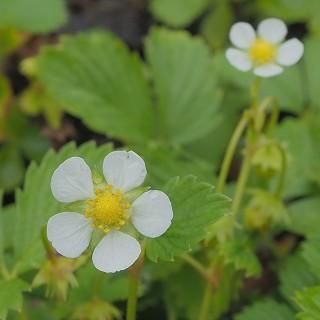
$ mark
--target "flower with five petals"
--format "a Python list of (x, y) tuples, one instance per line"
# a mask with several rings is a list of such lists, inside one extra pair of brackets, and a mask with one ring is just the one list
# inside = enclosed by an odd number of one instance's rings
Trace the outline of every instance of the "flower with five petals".
[(250, 24), (243, 22), (235, 23), (232, 27), (229, 35), (231, 43), (237, 48), (228, 48), (226, 52), (226, 57), (230, 64), (241, 71), (248, 71), (252, 69), (254, 74), (261, 77), (269, 77), (277, 75), (283, 72), (283, 67), (296, 64), (302, 56), (304, 51), (304, 47), (302, 42), (295, 38), (283, 42), (287, 34), (287, 28), (284, 22), (275, 18), (264, 19), (259, 25), (256, 32)]
[[(157, 190), (151, 190), (141, 193), (140, 187), (143, 183), (146, 176), (146, 169), (144, 161), (141, 157), (132, 151), (113, 151), (106, 156), (103, 162), (103, 180), (95, 184), (92, 172), (86, 162), (81, 157), (73, 157), (66, 160), (54, 171), (51, 182), (51, 190), (56, 200), (65, 204), (77, 202), (83, 203), (83, 213), (70, 211), (58, 213), (50, 218), (47, 225), (47, 235), (49, 240), (58, 253), (65, 257), (74, 258), (79, 256), (88, 248), (93, 230), (98, 229), (102, 231), (104, 236), (93, 251), (92, 260), (96, 268), (104, 272), (114, 272), (123, 270), (131, 266), (138, 258), (141, 252), (140, 244), (130, 233), (132, 226), (141, 234), (150, 238), (160, 237), (170, 227), (173, 216), (173, 212), (170, 200), (166, 194)], [(138, 197), (131, 196), (138, 193)]]

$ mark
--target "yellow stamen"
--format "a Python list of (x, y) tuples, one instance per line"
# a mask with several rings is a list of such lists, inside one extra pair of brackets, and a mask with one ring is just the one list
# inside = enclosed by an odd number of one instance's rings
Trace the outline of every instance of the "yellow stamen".
[(271, 43), (259, 38), (254, 41), (254, 42), (249, 50), (249, 54), (254, 63), (258, 65), (269, 63), (271, 63), (274, 61), (277, 51), (277, 47)]
[(112, 229), (120, 229), (126, 222), (128, 218), (128, 209), (130, 208), (130, 204), (125, 198), (124, 194), (119, 190), (114, 190), (111, 185), (103, 189), (99, 189), (95, 191), (96, 196), (93, 200), (88, 200), (88, 205), (85, 212), (85, 216), (92, 219), (92, 222), (94, 226), (99, 228), (106, 232), (110, 231)]

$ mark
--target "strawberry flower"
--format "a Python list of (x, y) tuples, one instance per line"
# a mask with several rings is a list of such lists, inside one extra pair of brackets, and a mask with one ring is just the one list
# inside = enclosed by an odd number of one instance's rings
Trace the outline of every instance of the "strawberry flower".
[[(116, 272), (130, 267), (137, 259), (141, 252), (140, 244), (133, 236), (127, 233), (132, 233), (131, 225), (140, 233), (146, 237), (153, 238), (161, 236), (170, 227), (173, 214), (171, 203), (167, 195), (159, 190), (152, 190), (141, 193), (139, 188), (143, 183), (147, 173), (144, 161), (141, 157), (132, 151), (115, 151), (108, 154), (103, 161), (103, 173), (105, 181), (95, 183), (90, 168), (81, 157), (73, 157), (66, 160), (54, 171), (51, 182), (51, 190), (56, 200), (65, 204), (69, 204), (78, 201), (82, 201), (84, 205), (83, 213), (70, 211), (58, 213), (50, 218), (47, 225), (47, 236), (53, 247), (63, 256), (73, 258), (80, 256), (89, 246), (93, 230), (98, 229), (105, 234), (93, 251), (92, 260), (96, 268), (104, 272)], [(140, 194), (136, 199), (132, 201), (132, 193)]]
[(244, 72), (253, 69), (254, 74), (261, 77), (271, 77), (282, 73), (285, 66), (290, 66), (296, 64), (302, 56), (304, 51), (304, 46), (302, 42), (295, 38), (285, 41), (284, 40), (287, 34), (287, 28), (284, 22), (275, 18), (270, 18), (262, 21), (259, 25), (256, 32), (250, 24), (243, 22), (239, 22), (234, 24), (231, 29), (229, 35), (231, 42), (236, 48), (229, 48), (226, 52), (226, 57), (230, 64), (239, 70)]

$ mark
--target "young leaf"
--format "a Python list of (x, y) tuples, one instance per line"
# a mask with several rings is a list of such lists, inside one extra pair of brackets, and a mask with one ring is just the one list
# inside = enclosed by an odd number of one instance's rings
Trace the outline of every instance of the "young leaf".
[(206, 135), (213, 130), (217, 124), (218, 117), (217, 110), (220, 100), (220, 95), (217, 89), (215, 71), (210, 51), (200, 38), (193, 38), (187, 33), (182, 31), (176, 32), (171, 32), (165, 29), (155, 28), (147, 38), (146, 43), (146, 52), (153, 78), (158, 114), (158, 120), (160, 127), (162, 138), (179, 144), (188, 143), (196, 140)]
[(20, 279), (16, 278), (17, 279), (5, 280), (0, 280), (0, 319), (3, 320), (7, 319), (7, 314), (9, 310), (13, 310), (20, 311), (22, 306), (23, 299), (22, 292), (27, 291), (29, 286), (28, 284)]
[(26, 271), (39, 265), (44, 255), (44, 250), (40, 238), (41, 228), (46, 225), (48, 218), (62, 210), (62, 206), (53, 198), (50, 187), (50, 182), (53, 171), (66, 159), (72, 156), (78, 156), (82, 157), (92, 166), (97, 165), (98, 169), (102, 168), (102, 161), (105, 155), (111, 151), (112, 147), (109, 145), (104, 145), (97, 148), (95, 144), (91, 142), (83, 145), (77, 149), (73, 143), (67, 145), (57, 153), (50, 151), (47, 153), (40, 165), (32, 164), (27, 171), (23, 190), (18, 190), (16, 197), (16, 215), (14, 232), (15, 236), (14, 243), (15, 256), (17, 263), (15, 271), (20, 272)]
[(191, 23), (193, 19), (200, 15), (203, 10), (208, 6), (209, 0), (151, 0), (150, 7), (153, 14), (159, 19), (172, 26), (178, 27), (182, 27), (187, 25)]
[(236, 320), (271, 320), (269, 319), (276, 320), (294, 320), (294, 314), (292, 310), (285, 304), (281, 304), (269, 298), (263, 300), (256, 302), (250, 306), (246, 307), (243, 311), (234, 318)]
[(198, 242), (206, 237), (208, 228), (224, 215), (229, 212), (230, 199), (215, 192), (213, 186), (205, 183), (199, 182), (198, 179), (192, 176), (181, 177), (171, 179), (164, 189), (171, 201), (173, 206), (174, 217), (171, 225), (167, 232), (161, 237), (147, 240), (146, 252), (149, 258), (155, 262), (159, 259), (166, 260), (173, 260), (175, 256), (179, 255), (193, 249)]
[(44, 1), (40, 0), (2, 0), (0, 3), (0, 27), (14, 27), (22, 31), (35, 32), (47, 32), (52, 31), (64, 24), (67, 18), (67, 14), (65, 2), (62, 0), (48, 0)]
[(152, 131), (154, 126), (150, 94), (147, 81), (144, 74), (144, 67), (137, 55), (131, 53), (122, 42), (110, 33), (102, 32), (90, 32), (71, 37), (64, 37), (59, 47), (48, 47), (41, 53), (38, 64), (40, 80), (47, 86), (49, 91), (65, 108), (68, 112), (82, 119), (84, 123), (93, 130), (132, 142), (143, 142), (152, 135)]

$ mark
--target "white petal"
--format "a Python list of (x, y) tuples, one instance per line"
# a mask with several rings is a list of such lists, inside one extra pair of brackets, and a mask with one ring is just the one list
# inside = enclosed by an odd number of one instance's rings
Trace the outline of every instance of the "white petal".
[(287, 33), (287, 28), (285, 24), (282, 20), (274, 18), (264, 19), (259, 25), (258, 28), (258, 35), (265, 40), (266, 40), (272, 43), (279, 43), (284, 40), (285, 37)]
[(283, 68), (282, 67), (275, 64), (267, 64), (259, 67), (256, 67), (254, 70), (254, 74), (261, 77), (270, 77), (281, 74), (283, 72)]
[(138, 258), (141, 252), (141, 248), (139, 242), (132, 237), (126, 234), (119, 231), (111, 231), (101, 240), (95, 249), (92, 257), (93, 263), (98, 270), (105, 272), (111, 272), (111, 273), (119, 271), (126, 269), (132, 265)]
[(236, 47), (244, 49), (245, 48), (249, 48), (255, 39), (256, 35), (255, 31), (251, 25), (247, 23), (243, 22), (238, 22), (233, 25), (231, 29), (229, 34), (230, 40)]
[(59, 254), (69, 258), (74, 258), (79, 256), (86, 250), (89, 245), (91, 237), (92, 229), (93, 231), (90, 221), (81, 214), (72, 212), (64, 212), (55, 215), (50, 218), (47, 225), (47, 235), (48, 239)]
[(287, 66), (293, 65), (293, 64), (297, 63), (302, 56), (304, 51), (304, 47), (302, 42), (297, 39), (294, 38), (289, 40), (285, 42), (279, 47), (277, 57), (277, 62), (282, 65)]
[(170, 200), (166, 194), (160, 191), (153, 190), (144, 193), (133, 202), (132, 207), (132, 223), (140, 233), (148, 237), (153, 238), (160, 236), (167, 231), (171, 224), (173, 217), (173, 212)]
[(251, 69), (252, 67), (252, 63), (247, 53), (242, 51), (238, 49), (229, 48), (226, 52), (226, 57), (230, 64), (236, 68), (242, 71), (247, 71)]
[(93, 186), (91, 170), (83, 159), (79, 157), (73, 157), (64, 161), (54, 172), (51, 181), (51, 189), (54, 197), (59, 201), (64, 203), (68, 203), (80, 200), (85, 200), (94, 196), (94, 188)]
[(105, 158), (103, 164), (103, 171), (106, 181), (111, 185), (125, 192), (135, 188), (139, 186), (143, 183), (146, 176), (146, 169), (144, 160), (138, 155), (132, 151), (127, 152), (125, 151), (115, 151), (108, 154)]

